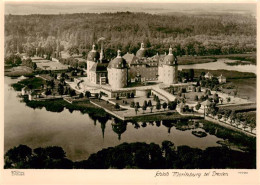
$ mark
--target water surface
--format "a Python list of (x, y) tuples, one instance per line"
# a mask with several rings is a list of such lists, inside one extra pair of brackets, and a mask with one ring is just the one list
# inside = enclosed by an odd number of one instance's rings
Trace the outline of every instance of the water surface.
[(21, 98), (17, 97), (18, 92), (14, 91), (10, 84), (18, 81), (5, 76), (5, 106), (4, 144), (4, 148), (5, 152), (9, 149), (20, 144), (25, 144), (32, 148), (51, 146), (61, 146), (65, 151), (68, 157), (74, 161), (79, 160), (87, 159), (89, 155), (107, 147), (115, 146), (124, 142), (141, 142), (161, 144), (165, 140), (172, 141), (176, 146), (183, 145), (204, 149), (211, 146), (221, 146), (215, 142), (222, 140), (213, 135), (209, 135), (204, 138), (199, 138), (191, 134), (192, 130), (182, 131), (178, 130), (174, 127), (168, 128), (161, 123), (160, 126), (156, 126), (156, 123), (151, 124), (147, 123), (147, 126), (136, 129), (132, 123), (129, 123), (125, 126), (113, 129), (111, 124), (112, 120), (104, 120), (102, 121), (94, 120), (87, 114), (83, 114), (78, 111), (71, 113), (66, 109), (59, 113), (45, 111), (45, 108), (35, 110), (25, 105), (25, 103), (20, 102)]

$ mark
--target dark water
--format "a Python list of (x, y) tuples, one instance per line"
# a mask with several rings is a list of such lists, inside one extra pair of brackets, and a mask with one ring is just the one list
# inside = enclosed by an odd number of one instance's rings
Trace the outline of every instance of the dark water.
[(191, 134), (191, 130), (183, 131), (177, 130), (174, 126), (170, 128), (167, 127), (161, 123), (158, 127), (154, 121), (153, 125), (147, 123), (147, 127), (142, 127), (142, 123), (140, 123), (140, 128), (136, 129), (134, 124), (130, 123), (120, 127), (115, 127), (111, 125), (111, 120), (96, 121), (90, 118), (88, 114), (81, 114), (78, 110), (71, 113), (66, 109), (60, 113), (49, 112), (45, 110), (45, 108), (35, 110), (26, 106), (25, 103), (20, 102), (21, 98), (17, 97), (18, 92), (14, 91), (10, 85), (12, 83), (18, 81), (5, 76), (5, 104), (4, 147), (5, 152), (9, 149), (20, 144), (25, 144), (32, 148), (51, 146), (61, 146), (65, 151), (68, 157), (73, 160), (80, 160), (87, 159), (89, 155), (107, 147), (114, 146), (124, 142), (141, 142), (161, 144), (162, 141), (169, 140), (173, 142), (176, 146), (181, 145), (187, 145), (191, 147), (196, 147), (204, 149), (210, 146), (220, 146), (216, 142), (220, 139), (213, 135), (209, 135), (204, 138), (199, 138)]

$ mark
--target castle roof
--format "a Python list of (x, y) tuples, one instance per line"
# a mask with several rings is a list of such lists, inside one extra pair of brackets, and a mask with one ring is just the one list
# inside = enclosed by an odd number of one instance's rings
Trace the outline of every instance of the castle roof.
[(169, 48), (169, 54), (165, 56), (163, 60), (163, 64), (168, 65), (176, 65), (177, 63), (177, 58), (173, 55), (172, 50), (172, 48)]
[(136, 56), (137, 57), (139, 58), (146, 57), (146, 49), (144, 47), (144, 43), (141, 43), (141, 48), (137, 51)]
[(133, 54), (130, 54), (128, 53), (123, 56), (123, 57), (126, 61), (129, 66), (132, 64), (134, 64), (138, 58)]
[(122, 51), (118, 50), (118, 56), (111, 61), (109, 62), (108, 67), (109, 68), (113, 68), (120, 69), (127, 68), (127, 63), (125, 59), (121, 57), (121, 52)]
[(108, 63), (96, 63), (91, 67), (90, 71), (99, 72), (107, 72)]
[(95, 50), (95, 46), (93, 43), (92, 50), (88, 53), (87, 60), (90, 61), (96, 61), (99, 57), (99, 53)]

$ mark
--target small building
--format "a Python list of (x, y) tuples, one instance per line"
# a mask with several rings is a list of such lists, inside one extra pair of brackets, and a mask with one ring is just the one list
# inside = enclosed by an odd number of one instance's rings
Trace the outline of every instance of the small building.
[(98, 84), (106, 84), (107, 74), (107, 68), (108, 64), (106, 63), (95, 63), (91, 66), (93, 67), (89, 70), (89, 79), (91, 83)]
[(30, 101), (31, 101), (37, 98), (39, 98), (39, 93), (38, 95), (35, 91), (31, 91), (28, 95), (29, 102)]
[(28, 95), (32, 92), (31, 91), (28, 87), (24, 87), (23, 89), (22, 87), (21, 93), (23, 96)]
[(209, 72), (207, 72), (204, 77), (207, 79), (212, 79), (214, 77), (213, 74), (212, 74)]
[(221, 74), (218, 78), (219, 83), (221, 84), (226, 83), (226, 77)]

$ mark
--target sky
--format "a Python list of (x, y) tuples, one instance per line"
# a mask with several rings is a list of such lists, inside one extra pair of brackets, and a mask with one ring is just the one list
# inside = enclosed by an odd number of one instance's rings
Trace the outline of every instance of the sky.
[(114, 12), (120, 11), (141, 12), (152, 13), (156, 14), (161, 13), (170, 13), (175, 12), (194, 13), (209, 12), (226, 13), (243, 13), (250, 14), (256, 16), (256, 5), (254, 1), (250, 1), (251, 3), (200, 3), (170, 3), (166, 0), (158, 1), (152, 0), (148, 3), (145, 1), (135, 3), (123, 2), (91, 2), (87, 1), (83, 2), (70, 2), (62, 1), (57, 2), (51, 1), (39, 2), (30, 2), (28, 1), (23, 3), (12, 0), (13, 1), (5, 1), (5, 14), (17, 14), (21, 15), (36, 14), (55, 14), (78, 13), (91, 13)]

